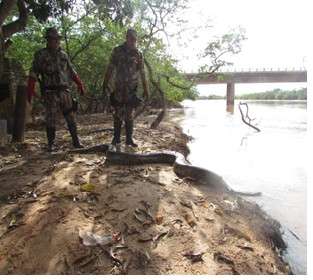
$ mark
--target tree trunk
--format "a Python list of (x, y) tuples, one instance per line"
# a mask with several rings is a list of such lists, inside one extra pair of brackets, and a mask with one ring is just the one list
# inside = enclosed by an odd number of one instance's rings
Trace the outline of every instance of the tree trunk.
[(12, 142), (23, 142), (24, 140), (25, 123), (26, 117), (27, 96), (27, 90), (25, 86), (19, 85), (17, 89), (16, 99), (14, 117), (14, 123), (12, 137)]
[(0, 119), (0, 147), (2, 147), (6, 145), (7, 143), (7, 121), (2, 119)]
[(0, 83), (4, 72), (4, 56), (5, 50), (4, 43), (5, 43), (2, 30), (2, 28), (0, 25)]

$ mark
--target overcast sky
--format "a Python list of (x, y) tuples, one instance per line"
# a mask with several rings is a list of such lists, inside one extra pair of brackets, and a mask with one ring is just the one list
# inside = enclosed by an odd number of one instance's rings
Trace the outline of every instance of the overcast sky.
[[(182, 41), (176, 40), (170, 40), (170, 46), (171, 52), (179, 61), (179, 65), (184, 71), (189, 72), (196, 71), (201, 63), (196, 55), (206, 44), (213, 36), (225, 33), (232, 28), (240, 26), (246, 30), (246, 34), (247, 40), (243, 42), (242, 52), (232, 58), (235, 68), (239, 70), (242, 68), (278, 68), (283, 69), (287, 67), (291, 69), (294, 68), (306, 67), (307, 61), (307, 55), (309, 48), (309, 42), (307, 36), (311, 37), (312, 33), (308, 26), (309, 15), (312, 11), (309, 6), (309, 0), (264, 0), (260, 1), (256, 0), (190, 0), (190, 10), (184, 14), (184, 18), (188, 20), (189, 26), (198, 26), (206, 22), (210, 22), (213, 27), (198, 31), (199, 38), (192, 38), (190, 35), (186, 37), (188, 43), (182, 47)], [(273, 84), (275, 85), (268, 85), (258, 86), (259, 88), (284, 87), (284, 85)], [(300, 87), (306, 84), (286, 84), (286, 88)]]

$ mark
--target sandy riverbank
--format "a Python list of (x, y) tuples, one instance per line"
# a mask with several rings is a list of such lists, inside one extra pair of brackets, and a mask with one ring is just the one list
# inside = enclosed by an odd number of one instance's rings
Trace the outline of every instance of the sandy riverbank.
[[(259, 207), (244, 200), (237, 196), (223, 193), (215, 186), (208, 187), (186, 179), (178, 178), (170, 166), (157, 164), (131, 167), (106, 165), (104, 154), (71, 155), (67, 154), (48, 155), (43, 150), (45, 141), (44, 128), (28, 130), (24, 145), (1, 150), (0, 173), (0, 274), (7, 274), (268, 274), (290, 274), (288, 266), (279, 258), (277, 246), (280, 247), (279, 225), (263, 213)], [(137, 152), (146, 153), (156, 151), (172, 150), (188, 155), (187, 143), (189, 138), (183, 134), (179, 126), (167, 119), (155, 130), (147, 129), (153, 115), (145, 115), (138, 120), (135, 131), (135, 138), (139, 145)], [(85, 145), (90, 145), (110, 142), (112, 135), (110, 130), (101, 132), (97, 130), (111, 127), (111, 120), (100, 114), (79, 117), (79, 130), (82, 141)], [(103, 236), (114, 236), (112, 245), (84, 246), (88, 231)], [(67, 150), (70, 146), (69, 136), (62, 123), (58, 132), (58, 143), (61, 150)]]

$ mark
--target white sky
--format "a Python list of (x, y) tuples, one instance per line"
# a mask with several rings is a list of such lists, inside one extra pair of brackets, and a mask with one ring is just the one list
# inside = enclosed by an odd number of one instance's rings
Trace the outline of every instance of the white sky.
[[(197, 26), (202, 25), (210, 20), (213, 27), (202, 30), (197, 30), (199, 38), (193, 38), (190, 33), (185, 42), (171, 39), (170, 44), (171, 53), (179, 60), (179, 65), (182, 70), (189, 72), (197, 71), (199, 65), (203, 64), (196, 56), (212, 38), (215, 35), (226, 33), (232, 28), (240, 26), (246, 30), (246, 34), (247, 40), (244, 41), (241, 53), (232, 57), (233, 67), (238, 70), (252, 68), (276, 68), (285, 69), (286, 67), (290, 69), (295, 68), (307, 67), (307, 54), (310, 46), (308, 38), (312, 37), (312, 32), (309, 28), (309, 16), (313, 10), (309, 6), (310, 0), (214, 0), (190, 0), (190, 10), (184, 14), (184, 18), (188, 20), (188, 26)], [(261, 90), (265, 90), (277, 87), (284, 88), (299, 88), (307, 84), (282, 84), (258, 85), (257, 88)], [(241, 89), (247, 92), (251, 91), (251, 85), (237, 85), (236, 88)], [(219, 91), (213, 93), (223, 93), (224, 89), (223, 85), (219, 86), (209, 86), (210, 88)], [(209, 87), (199, 87), (202, 93), (203, 89)], [(170, 26), (174, 30), (178, 27)], [(195, 33), (194, 29), (191, 33)]]

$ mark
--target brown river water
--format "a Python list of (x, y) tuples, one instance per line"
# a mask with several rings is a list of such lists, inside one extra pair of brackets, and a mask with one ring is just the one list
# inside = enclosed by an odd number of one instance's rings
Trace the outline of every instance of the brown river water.
[(238, 101), (236, 101), (234, 114), (226, 113), (226, 100), (199, 100), (197, 101), (183, 101), (184, 113), (180, 119), (180, 123), (185, 133), (193, 137), (194, 139), (188, 144), (191, 152), (188, 158), (192, 164), (203, 167), (219, 174), (234, 189), (238, 191), (263, 192), (261, 197), (248, 198), (257, 203), (269, 214), (281, 223), (288, 248), (284, 254), (285, 258), (290, 264), (295, 274), (306, 274), (307, 260), (307, 227), (306, 223), (307, 215), (307, 176), (306, 172), (307, 132), (307, 103), (302, 101), (247, 101), (249, 105), (249, 116), (254, 119), (253, 123), (262, 130), (257, 132), (243, 123), (238, 108)]

